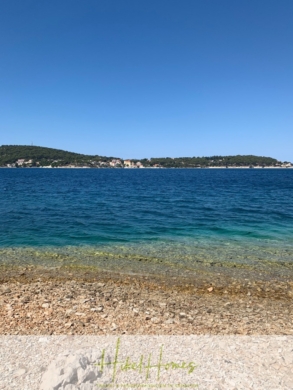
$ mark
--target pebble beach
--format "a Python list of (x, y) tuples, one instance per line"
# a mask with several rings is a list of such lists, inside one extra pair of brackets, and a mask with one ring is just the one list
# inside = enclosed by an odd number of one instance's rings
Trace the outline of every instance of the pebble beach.
[(174, 278), (170, 280), (152, 276), (126, 275), (115, 273), (59, 269), (28, 268), (24, 269), (2, 269), (0, 292), (0, 334), (5, 335), (124, 335), (198, 335), (202, 334), (223, 335), (293, 335), (293, 283), (286, 281), (255, 282), (230, 280), (231, 284), (226, 286), (197, 280)]

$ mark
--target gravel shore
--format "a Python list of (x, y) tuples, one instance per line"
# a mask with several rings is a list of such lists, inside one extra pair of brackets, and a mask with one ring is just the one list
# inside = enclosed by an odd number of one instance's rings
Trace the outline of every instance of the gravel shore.
[(293, 327), (292, 282), (271, 282), (231, 281), (225, 286), (210, 282), (205, 284), (186, 279), (182, 280), (176, 278), (165, 280), (153, 276), (125, 275), (102, 272), (74, 271), (29, 268), (2, 270), (0, 282), (0, 334), (5, 335), (94, 335), (117, 334), (182, 335), (200, 334), (229, 335), (237, 334), (246, 335), (293, 335)]

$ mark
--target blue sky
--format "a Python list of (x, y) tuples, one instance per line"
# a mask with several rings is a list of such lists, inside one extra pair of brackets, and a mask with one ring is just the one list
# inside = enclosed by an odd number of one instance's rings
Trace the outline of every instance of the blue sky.
[(287, 0), (180, 0), (147, 0), (49, 0), (0, 0), (0, 144), (31, 144), (58, 148), (83, 153), (131, 158), (247, 154), (266, 155), (293, 162), (293, 0)]

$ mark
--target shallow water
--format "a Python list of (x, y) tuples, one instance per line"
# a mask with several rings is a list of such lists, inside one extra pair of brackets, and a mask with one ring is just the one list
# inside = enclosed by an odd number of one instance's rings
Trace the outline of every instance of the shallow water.
[(58, 169), (53, 170), (37, 169), (0, 169), (0, 261), (6, 264), (32, 264), (53, 265), (60, 264), (87, 265), (133, 272), (164, 272), (189, 273), (197, 269), (199, 265), (220, 267), (257, 268), (272, 272), (279, 267), (286, 272), (293, 264), (293, 170), (247, 169), (210, 170), (206, 169), (135, 170), (103, 169), (92, 170)]

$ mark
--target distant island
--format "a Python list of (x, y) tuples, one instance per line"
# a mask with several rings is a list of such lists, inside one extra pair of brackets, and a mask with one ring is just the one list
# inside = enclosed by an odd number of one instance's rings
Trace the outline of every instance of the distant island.
[(0, 148), (0, 167), (15, 168), (266, 168), (293, 168), (293, 163), (286, 161), (282, 161), (269, 157), (249, 155), (222, 156), (200, 157), (184, 157), (174, 158), (168, 157), (144, 159), (130, 159), (124, 160), (118, 157), (108, 157), (97, 155), (88, 155), (75, 153), (51, 148), (35, 146), (9, 145), (2, 145)]

